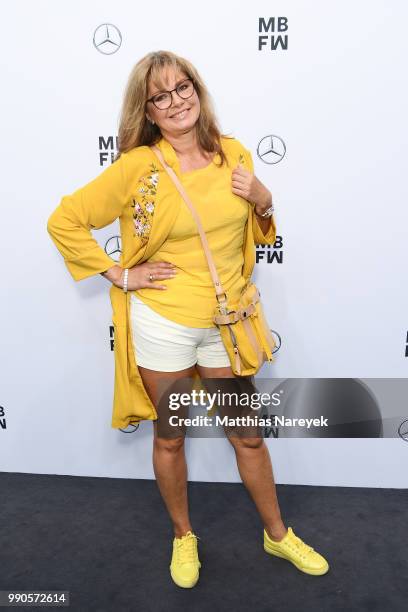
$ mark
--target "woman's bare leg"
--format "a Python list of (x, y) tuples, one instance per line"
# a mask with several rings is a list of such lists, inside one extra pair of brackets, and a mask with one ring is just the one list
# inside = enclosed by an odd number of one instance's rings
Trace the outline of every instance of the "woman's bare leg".
[[(270, 455), (262, 437), (227, 436), (233, 446), (236, 455), (237, 465), (241, 478), (252, 498), (258, 510), (268, 535), (275, 540), (281, 540), (287, 531), (282, 519), (278, 502)], [(231, 378), (235, 376), (230, 367), (216, 368), (203, 367), (197, 364), (197, 370), (201, 378)]]
[[(161, 372), (138, 366), (146, 390), (159, 415), (159, 419), (153, 422), (154, 431), (153, 450), (153, 466), (156, 479), (159, 489), (173, 524), (175, 537), (180, 537), (192, 528), (189, 517), (187, 491), (187, 468), (184, 449), (184, 436), (163, 438), (164, 423), (158, 425), (159, 420), (168, 418), (163, 401), (159, 406), (159, 398), (163, 390), (163, 385), (166, 380), (171, 384), (175, 381), (184, 377), (193, 377), (195, 370), (195, 366), (187, 369), (174, 372)], [(184, 391), (189, 392), (187, 381)]]

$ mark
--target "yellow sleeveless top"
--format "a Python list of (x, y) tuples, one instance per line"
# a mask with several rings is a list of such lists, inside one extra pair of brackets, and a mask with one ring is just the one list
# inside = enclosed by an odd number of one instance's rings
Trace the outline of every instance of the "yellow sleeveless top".
[[(173, 263), (177, 268), (177, 275), (172, 278), (154, 281), (168, 286), (166, 290), (143, 288), (132, 292), (141, 300), (162, 316), (186, 326), (207, 328), (216, 326), (212, 319), (217, 302), (213, 284), (199, 234), (197, 225), (186, 203), (182, 200), (180, 210), (173, 227), (164, 243), (148, 261), (165, 261)], [(250, 203), (232, 192), (231, 177), (232, 169), (238, 164), (224, 165), (220, 168), (213, 163), (220, 158), (217, 154), (208, 166), (180, 174), (181, 181), (198, 213), (205, 232), (218, 274), (230, 301), (237, 299), (245, 283), (242, 273), (244, 228), (248, 217)]]

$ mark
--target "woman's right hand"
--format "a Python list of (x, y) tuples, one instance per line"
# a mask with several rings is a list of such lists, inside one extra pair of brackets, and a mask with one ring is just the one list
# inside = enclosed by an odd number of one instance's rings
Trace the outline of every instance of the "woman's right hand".
[[(171, 262), (144, 262), (144, 263), (136, 265), (129, 269), (128, 276), (128, 283), (127, 285), (128, 291), (146, 288), (166, 290), (168, 286), (157, 283), (157, 281), (162, 281), (169, 278), (173, 278), (177, 273), (177, 268)], [(116, 286), (123, 289), (124, 269), (118, 266), (114, 266), (103, 274)], [(149, 275), (152, 275), (153, 280), (150, 280)]]

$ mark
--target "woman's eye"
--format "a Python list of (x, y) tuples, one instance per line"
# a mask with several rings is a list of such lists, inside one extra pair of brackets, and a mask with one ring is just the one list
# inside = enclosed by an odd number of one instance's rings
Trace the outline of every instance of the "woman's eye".
[(163, 101), (166, 97), (166, 94), (163, 94), (156, 96), (154, 99), (155, 102), (159, 102)]

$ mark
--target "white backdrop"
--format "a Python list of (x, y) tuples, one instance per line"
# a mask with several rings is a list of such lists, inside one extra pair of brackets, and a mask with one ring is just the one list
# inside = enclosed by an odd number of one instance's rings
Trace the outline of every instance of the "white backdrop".
[[(4, 7), (1, 116), (3, 141), (1, 152), (2, 181), (2, 328), (0, 405), (5, 415), (0, 432), (0, 469), (4, 471), (143, 478), (154, 478), (151, 462), (152, 423), (145, 422), (131, 435), (111, 428), (114, 361), (109, 344), (110, 306), (108, 281), (99, 276), (75, 283), (46, 232), (47, 218), (62, 198), (104, 170), (99, 161), (99, 137), (116, 136), (122, 95), (128, 74), (138, 59), (151, 50), (169, 49), (192, 60), (211, 90), (223, 132), (235, 134), (253, 154), (257, 176), (271, 189), (275, 202), (281, 262), (257, 263), (254, 279), (261, 289), (267, 317), (283, 341), (273, 366), (264, 366), (262, 376), (293, 377), (407, 377), (407, 359), (405, 355), (408, 303), (406, 276), (407, 190), (405, 152), (407, 140), (406, 32), (408, 8), (404, 1), (357, 0), (236, 3), (230, 0), (200, 9), (183, 0), (176, 5), (157, 0), (153, 6), (127, 1), (18, 1)], [(408, 444), (399, 439), (267, 439), (278, 483), (399, 487), (408, 485), (406, 466)], [(231, 448), (225, 439), (187, 439), (190, 480), (240, 481)], [(287, 31), (288, 49), (258, 49), (258, 18), (287, 17)], [(93, 45), (94, 31), (103, 23), (113, 24), (121, 34), (121, 45), (114, 54), (104, 54)], [(287, 152), (280, 162), (270, 166), (257, 157), (257, 145), (270, 133), (282, 138)], [(120, 230), (118, 222), (94, 234), (102, 245)]]

